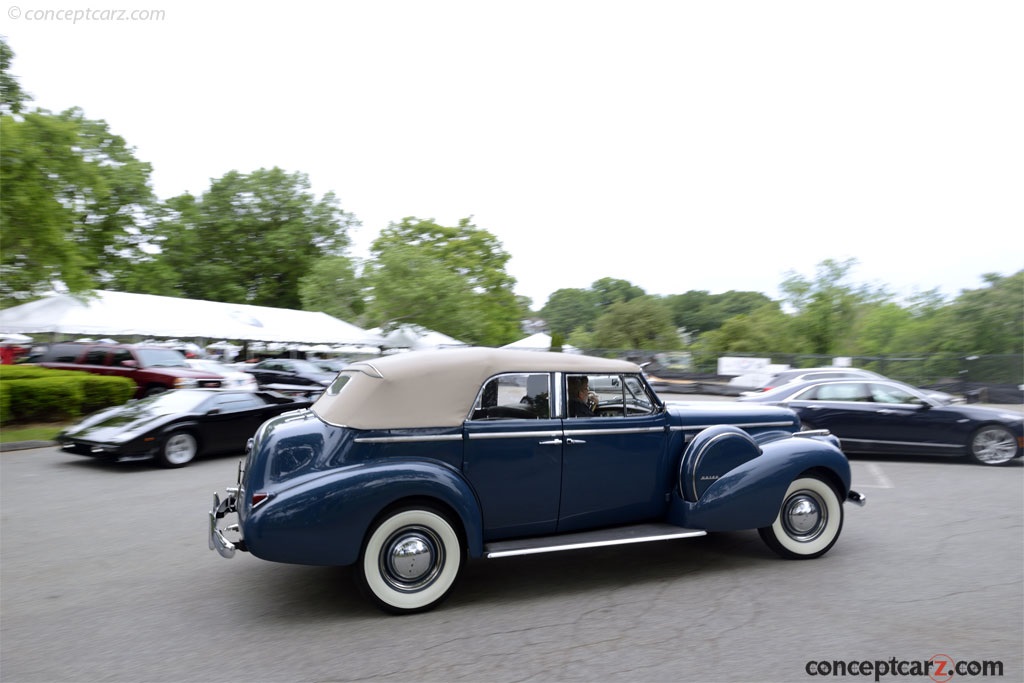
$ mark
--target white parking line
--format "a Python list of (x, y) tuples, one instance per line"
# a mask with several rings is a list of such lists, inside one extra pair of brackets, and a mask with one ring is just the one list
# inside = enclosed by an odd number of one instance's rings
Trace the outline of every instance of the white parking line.
[(886, 476), (880, 465), (870, 462), (868, 463), (863, 463), (863, 469), (866, 469), (873, 479), (873, 483), (861, 483), (855, 477), (854, 489), (863, 488), (880, 488), (884, 489), (895, 488), (890, 479)]

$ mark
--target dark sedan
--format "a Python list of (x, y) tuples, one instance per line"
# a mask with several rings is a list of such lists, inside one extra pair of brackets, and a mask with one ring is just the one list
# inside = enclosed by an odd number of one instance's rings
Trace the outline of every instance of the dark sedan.
[(950, 405), (935, 400), (919, 389), (893, 380), (866, 379), (814, 380), (788, 384), (764, 393), (741, 397), (741, 401), (757, 402), (787, 407), (799, 414), (804, 430), (826, 429), (841, 439), (843, 450), (847, 453), (966, 456), (981, 464), (1000, 465), (1022, 456), (1024, 441), (1024, 417), (1018, 412), (973, 405), (956, 404)]
[(153, 458), (163, 467), (182, 467), (199, 455), (206, 455), (244, 452), (247, 441), (265, 421), (289, 411), (307, 408), (312, 404), (310, 400), (297, 400), (271, 392), (233, 391), (197, 389), (182, 389), (159, 394), (100, 411), (61, 432), (56, 439), (63, 449), (76, 454), (115, 460), (131, 460)]
[(320, 391), (332, 382), (337, 373), (325, 370), (309, 361), (301, 359), (266, 359), (250, 367), (243, 367), (244, 371), (254, 375), (260, 387), (283, 388), (312, 387)]

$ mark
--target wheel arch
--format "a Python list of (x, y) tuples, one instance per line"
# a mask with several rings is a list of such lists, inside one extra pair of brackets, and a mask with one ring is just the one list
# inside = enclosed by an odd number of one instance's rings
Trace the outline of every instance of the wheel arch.
[(680, 501), (674, 503), (676, 509), (670, 514), (684, 526), (712, 531), (730, 531), (759, 528), (771, 524), (777, 515), (780, 505), (791, 482), (808, 474), (814, 474), (826, 480), (835, 490), (841, 501), (845, 499), (850, 489), (850, 465), (842, 452), (830, 442), (807, 437), (795, 437), (764, 444), (761, 455), (731, 470), (712, 484), (696, 502)]
[(389, 516), (398, 510), (405, 508), (415, 508), (432, 509), (448, 519), (453, 525), (464, 547), (468, 549), (468, 540), (465, 521), (460, 513), (447, 501), (437, 496), (420, 494), (414, 494), (397, 499), (382, 507), (374, 517), (364, 534), (362, 545), (365, 546), (371, 531), (381, 520)]
[(344, 468), (307, 479), (295, 487), (273, 490), (269, 500), (258, 508), (251, 510), (243, 521), (245, 541), (252, 555), (268, 560), (298, 564), (345, 566), (356, 562), (371, 529), (386, 513), (399, 507), (420, 504), (443, 511), (460, 534), (469, 557), (481, 557), (483, 550), (483, 525), (481, 509), (473, 490), (457, 471), (445, 464), (432, 461), (405, 461)]

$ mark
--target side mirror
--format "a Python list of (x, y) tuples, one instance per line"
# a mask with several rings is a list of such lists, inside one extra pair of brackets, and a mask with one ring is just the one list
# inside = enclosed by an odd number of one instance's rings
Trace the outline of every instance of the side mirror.
[(120, 364), (125, 367), (129, 368), (134, 369), (138, 367), (138, 362), (134, 360), (123, 360)]

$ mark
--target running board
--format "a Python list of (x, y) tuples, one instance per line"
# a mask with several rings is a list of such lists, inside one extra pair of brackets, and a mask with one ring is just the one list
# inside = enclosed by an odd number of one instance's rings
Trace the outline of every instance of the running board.
[(703, 530), (683, 528), (675, 525), (651, 523), (610, 528), (593, 531), (553, 535), (520, 540), (502, 541), (485, 544), (483, 553), (486, 558), (495, 558), (616, 545), (704, 536), (707, 532)]

